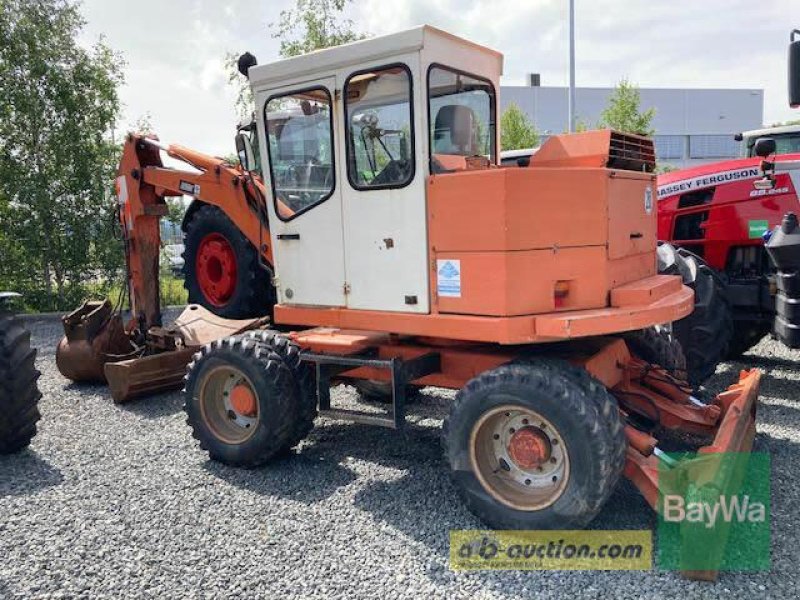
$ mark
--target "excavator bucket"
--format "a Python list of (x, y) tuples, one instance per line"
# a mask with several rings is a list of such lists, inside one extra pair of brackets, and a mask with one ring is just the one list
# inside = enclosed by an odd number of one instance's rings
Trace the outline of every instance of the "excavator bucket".
[(62, 318), (65, 335), (59, 343), (56, 353), (56, 361), (59, 371), (66, 377), (76, 382), (86, 382), (105, 383), (103, 368), (106, 362), (125, 359), (134, 348), (122, 324), (122, 317), (114, 311), (109, 300), (103, 301), (86, 301), (77, 309)]
[(115, 403), (123, 403), (137, 397), (181, 387), (186, 368), (194, 353), (201, 347), (215, 340), (265, 326), (269, 323), (269, 318), (260, 318), (236, 320), (219, 317), (201, 306), (192, 304), (188, 306), (171, 325), (163, 328), (153, 327), (148, 332), (152, 353), (136, 358), (106, 364), (104, 370)]
[(213, 341), (248, 330), (266, 326), (269, 318), (260, 318), (237, 320), (221, 318), (198, 305), (189, 305), (173, 323), (166, 327), (151, 327), (146, 336), (147, 343), (139, 347), (133, 340), (133, 335), (123, 327), (121, 316), (113, 311), (111, 303), (107, 300), (86, 302), (79, 308), (63, 318), (65, 334), (58, 347), (56, 359), (59, 370), (66, 377), (77, 382), (109, 382), (114, 403), (122, 403), (136, 397), (180, 387), (186, 366), (197, 349)]

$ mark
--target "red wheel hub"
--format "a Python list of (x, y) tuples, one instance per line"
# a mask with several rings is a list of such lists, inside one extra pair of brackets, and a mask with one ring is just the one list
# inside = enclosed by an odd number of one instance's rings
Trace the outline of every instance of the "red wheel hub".
[(520, 468), (528, 470), (536, 468), (549, 459), (551, 451), (550, 443), (546, 436), (539, 429), (532, 427), (524, 427), (514, 433), (509, 441), (507, 449), (510, 457)]
[(257, 410), (256, 397), (248, 385), (241, 383), (234, 387), (230, 394), (230, 401), (231, 405), (236, 412), (244, 416), (251, 417), (256, 416)]
[(205, 236), (201, 241), (198, 248), (196, 259), (196, 275), (198, 284), (203, 295), (210, 304), (220, 307), (225, 305), (232, 297), (236, 289), (237, 273), (237, 262), (234, 250), (229, 241), (219, 233), (212, 233)]

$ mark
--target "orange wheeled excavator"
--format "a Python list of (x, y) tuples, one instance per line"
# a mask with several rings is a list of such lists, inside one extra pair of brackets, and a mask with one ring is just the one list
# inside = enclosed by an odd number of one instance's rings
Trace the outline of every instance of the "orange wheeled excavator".
[[(117, 181), (120, 219), (124, 233), (133, 317), (125, 324), (108, 303), (89, 303), (65, 318), (66, 335), (58, 354), (61, 371), (73, 379), (106, 376), (118, 401), (177, 383), (184, 375), (187, 418), (196, 438), (213, 459), (245, 467), (261, 466), (300, 442), (311, 430), (316, 414), (392, 428), (404, 426), (407, 386), (436, 386), (458, 390), (442, 435), (456, 487), (471, 510), (491, 526), (503, 529), (573, 528), (586, 526), (606, 502), (623, 472), (658, 509), (660, 472), (689, 473), (693, 462), (672, 463), (653, 436), (664, 428), (706, 436), (701, 453), (748, 451), (753, 443), (759, 372), (746, 370), (727, 391), (706, 402), (696, 398), (685, 380), (685, 360), (679, 345), (657, 326), (690, 314), (694, 295), (677, 276), (656, 274), (655, 158), (652, 140), (606, 130), (550, 137), (525, 169), (498, 166), (497, 95), (503, 55), (428, 26), (260, 66), (247, 54), (239, 63), (256, 93), (257, 144), (244, 134), (236, 138), (243, 168), (137, 135), (127, 138)], [(165, 213), (165, 197), (181, 193), (195, 197), (185, 222), (187, 283), (193, 303), (172, 326), (161, 325), (158, 299), (159, 218)], [(392, 396), (385, 415), (336, 409), (329, 390), (335, 383), (384, 381)], [(192, 164), (198, 175), (163, 168), (159, 152)]]

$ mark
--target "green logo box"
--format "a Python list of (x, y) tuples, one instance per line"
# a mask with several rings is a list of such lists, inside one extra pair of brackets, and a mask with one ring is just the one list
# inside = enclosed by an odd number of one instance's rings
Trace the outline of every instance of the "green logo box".
[(768, 571), (770, 566), (770, 455), (762, 452), (744, 453), (693, 454), (669, 454), (670, 458), (679, 462), (678, 466), (669, 466), (669, 461), (662, 461), (659, 471), (659, 492), (656, 564), (661, 569), (687, 571)]
[(766, 220), (748, 220), (749, 239), (756, 239), (762, 237), (769, 228), (769, 222)]

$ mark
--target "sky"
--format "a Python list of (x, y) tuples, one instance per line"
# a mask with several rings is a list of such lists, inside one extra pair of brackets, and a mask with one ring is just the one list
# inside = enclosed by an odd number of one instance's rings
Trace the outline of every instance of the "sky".
[[(264, 64), (278, 59), (279, 42), (272, 38), (270, 24), (278, 21), (281, 10), (292, 8), (295, 0), (83, 0), (81, 11), (87, 21), (80, 43), (89, 46), (101, 38), (123, 56), (126, 82), (120, 93), (125, 112), (119, 129), (126, 130), (146, 115), (163, 142), (178, 143), (219, 156), (232, 153), (237, 116), (234, 107), (235, 91), (228, 83), (223, 61), (226, 53), (250, 51)], [(794, 0), (576, 0), (576, 80), (579, 87), (611, 87), (624, 77), (642, 87), (764, 88), (765, 92), (764, 124), (800, 118), (800, 111), (788, 109), (786, 58), (790, 28), (800, 26), (800, 1)], [(353, 0), (345, 12), (359, 31), (375, 36), (423, 24), (433, 25), (502, 52), (505, 56), (503, 85), (523, 85), (526, 72), (540, 72), (543, 86), (568, 84), (568, 1), (559, 0)]]

